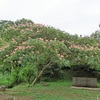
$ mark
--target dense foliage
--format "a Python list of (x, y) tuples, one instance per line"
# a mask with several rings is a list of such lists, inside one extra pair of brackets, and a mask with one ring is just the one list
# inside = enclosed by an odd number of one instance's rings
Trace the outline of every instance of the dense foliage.
[(92, 69), (92, 73), (96, 73), (99, 77), (100, 61), (100, 42), (98, 38), (99, 38), (100, 34), (99, 32), (93, 34), (89, 37), (79, 37), (76, 35), (70, 35), (70, 34), (54, 28), (50, 26), (40, 25), (42, 24), (36, 24), (30, 20), (25, 19), (21, 19), (14, 22), (12, 21), (1, 20), (0, 23), (0, 64), (1, 76), (0, 80), (1, 80), (5, 77), (5, 82), (8, 86), (18, 84), (24, 82), (32, 83), (33, 80), (37, 78), (42, 80), (44, 76), (53, 78), (54, 77), (61, 77), (62, 73), (65, 73), (65, 69), (69, 69), (74, 71), (80, 69), (84, 70), (83, 69), (87, 72), (90, 72)]

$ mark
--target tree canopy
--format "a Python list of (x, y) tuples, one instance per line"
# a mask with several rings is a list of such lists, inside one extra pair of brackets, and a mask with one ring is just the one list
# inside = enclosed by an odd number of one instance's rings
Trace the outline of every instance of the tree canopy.
[[(100, 32), (96, 32), (90, 35), (92, 36), (88, 37), (79, 37), (76, 35), (72, 35), (66, 32), (54, 28), (50, 26), (46, 26), (41, 24), (37, 24), (30, 20), (24, 19), (23, 17), (23, 19), (15, 21), (16, 22), (10, 21), (3, 21), (5, 20), (0, 21), (0, 69), (2, 72), (3, 73), (10, 73), (14, 77), (13, 73), (18, 73), (14, 76), (21, 78), (17, 78), (20, 80), (16, 80), (20, 83), (22, 80), (26, 81), (30, 81), (31, 79), (31, 83), (39, 74), (41, 74), (40, 76), (44, 73), (46, 69), (60, 69), (65, 67), (67, 68), (71, 68), (74, 66), (89, 66), (89, 68), (100, 71), (100, 42), (99, 40), (100, 36)], [(88, 68), (86, 67), (85, 67), (86, 69)], [(35, 77), (30, 77), (33, 76)], [(30, 70), (30, 74), (29, 72)]]

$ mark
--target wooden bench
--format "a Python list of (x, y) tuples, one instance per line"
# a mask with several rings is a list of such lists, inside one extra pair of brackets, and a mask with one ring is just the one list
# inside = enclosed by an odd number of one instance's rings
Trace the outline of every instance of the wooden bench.
[(84, 87), (97, 87), (97, 78), (93, 78), (83, 77), (73, 77), (73, 86)]

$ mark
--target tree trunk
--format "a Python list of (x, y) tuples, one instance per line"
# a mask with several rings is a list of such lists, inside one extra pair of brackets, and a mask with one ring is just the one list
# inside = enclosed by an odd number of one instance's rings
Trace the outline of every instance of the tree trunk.
[(38, 80), (38, 76), (36, 76), (36, 77), (32, 83), (32, 86), (33, 84), (34, 86), (37, 81)]
[(50, 61), (45, 67), (44, 66), (40, 72), (39, 71), (36, 77), (32, 83), (32, 85), (36, 85), (35, 84), (40, 77), (43, 73), (46, 68), (48, 68), (51, 63)]

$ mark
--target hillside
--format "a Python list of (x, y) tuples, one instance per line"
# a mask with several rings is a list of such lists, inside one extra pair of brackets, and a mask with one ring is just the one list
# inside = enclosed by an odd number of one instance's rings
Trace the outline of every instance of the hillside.
[[(22, 82), (27, 82), (35, 84), (34, 83), (33, 79), (40, 79), (41, 76), (45, 76), (46, 75), (47, 78), (58, 77), (58, 79), (61, 75), (62, 69), (64, 70), (63, 73), (65, 73), (65, 69), (70, 69), (73, 71), (78, 70), (83, 73), (82, 75), (84, 75), (84, 71), (85, 72), (87, 73), (92, 71), (92, 75), (96, 74), (99, 78), (100, 64), (100, 41), (93, 37), (95, 35), (91, 35), (91, 37), (79, 37), (76, 35), (72, 35), (70, 34), (54, 28), (50, 26), (46, 26), (41, 24), (35, 24), (33, 21), (25, 19), (21, 19), (14, 22), (5, 20), (0, 21), (0, 64), (1, 76), (2, 76), (0, 80), (2, 80), (2, 77), (6, 77), (3, 83), (0, 83), (1, 84), (13, 85), (18, 84)], [(48, 74), (49, 77), (47, 77)]]

